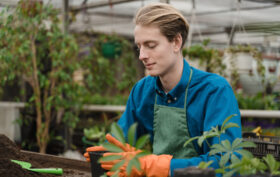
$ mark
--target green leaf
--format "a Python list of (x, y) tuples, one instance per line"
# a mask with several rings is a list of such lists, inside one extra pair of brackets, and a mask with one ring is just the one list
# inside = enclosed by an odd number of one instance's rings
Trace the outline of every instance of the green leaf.
[(229, 116), (228, 116), (224, 121), (221, 127), (221, 131), (225, 131), (225, 126), (230, 119), (235, 116), (237, 116), (237, 114), (233, 114)]
[(141, 170), (141, 166), (139, 160), (138, 159), (134, 157), (134, 158), (130, 160), (126, 169), (126, 171), (128, 175), (129, 176), (131, 172), (133, 167), (134, 167), (140, 171)]
[(202, 136), (198, 138), (198, 144), (201, 148), (202, 147), (202, 143), (205, 141), (205, 137), (203, 136)]
[(211, 129), (214, 130), (209, 132), (205, 135), (204, 136), (205, 140), (206, 139), (214, 137), (218, 137), (219, 135), (219, 134), (216, 130), (215, 132), (216, 128)]
[(138, 158), (148, 155), (152, 154), (151, 153), (146, 151), (143, 151), (139, 153), (134, 157)]
[(111, 152), (123, 152), (123, 150), (117, 146), (113, 144), (106, 143), (102, 145), (105, 149)]
[(211, 147), (211, 149), (214, 149), (212, 150), (216, 149), (220, 151), (221, 152), (227, 152), (227, 148), (226, 150), (225, 147), (223, 145), (219, 144), (213, 144)]
[(240, 160), (234, 153), (233, 155), (232, 153), (231, 158), (232, 163), (236, 163), (240, 162)]
[(223, 132), (225, 132), (225, 130), (229, 129), (227, 128), (237, 127), (238, 129), (239, 125), (235, 123), (228, 123), (228, 125), (227, 123), (223, 129)]
[(121, 160), (121, 161), (115, 164), (110, 171), (116, 171), (122, 167), (125, 162), (125, 160)]
[(245, 148), (256, 148), (256, 144), (254, 142), (248, 141), (243, 141), (243, 142), (239, 144), (240, 145), (235, 148), (242, 148), (240, 147)]
[(135, 144), (136, 133), (137, 123), (133, 123), (135, 124), (131, 125), (128, 131), (128, 144), (130, 144), (132, 146), (136, 145)]
[(147, 142), (148, 144), (150, 137), (150, 135), (144, 135), (140, 137), (137, 141), (135, 147), (138, 149), (142, 149)]
[(218, 169), (217, 170), (216, 168), (215, 173), (220, 174), (224, 174), (225, 172), (225, 170), (221, 168)]
[(267, 165), (271, 174), (279, 174), (280, 170), (279, 172), (278, 170), (280, 166), (280, 162), (277, 162), (274, 157), (273, 155), (269, 154), (268, 153), (266, 157), (263, 157), (263, 159)]
[(115, 171), (115, 173), (110, 177), (119, 177), (119, 175), (118, 175), (120, 171), (121, 170), (119, 170)]
[(101, 157), (98, 161), (99, 163), (102, 162), (106, 162), (120, 159), (124, 156), (118, 155), (111, 155), (109, 156), (105, 156)]
[(221, 158), (219, 164), (221, 167), (224, 167), (229, 160), (230, 156), (230, 153), (225, 153)]
[(195, 136), (197, 137), (193, 137), (189, 139), (185, 142), (183, 146), (185, 147), (191, 142), (199, 138), (199, 136)]
[(225, 140), (220, 143), (224, 146), (223, 147), (228, 151), (231, 151), (231, 142), (230, 144), (229, 140)]
[(118, 140), (123, 143), (124, 143), (126, 142), (124, 136), (123, 132), (119, 125), (118, 124), (114, 122), (113, 124), (112, 122), (111, 129), (111, 134)]
[(232, 145), (232, 149), (237, 149), (242, 147), (238, 146), (242, 143), (242, 138), (237, 138), (233, 141)]
[(208, 162), (201, 161), (203, 162), (199, 162), (201, 163), (198, 165), (198, 168), (203, 169), (205, 169), (209, 167), (213, 162), (212, 160)]
[(223, 177), (232, 177), (234, 175), (235, 171), (233, 170), (231, 171), (226, 171), (223, 175)]
[(210, 156), (213, 155), (221, 153), (222, 152), (218, 149), (214, 149), (210, 150), (209, 154)]

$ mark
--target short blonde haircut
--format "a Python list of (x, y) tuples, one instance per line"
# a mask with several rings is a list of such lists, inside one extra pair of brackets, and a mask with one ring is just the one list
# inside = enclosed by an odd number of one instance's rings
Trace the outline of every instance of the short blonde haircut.
[(151, 4), (143, 7), (139, 9), (134, 19), (134, 23), (137, 25), (144, 25), (142, 26), (154, 25), (158, 27), (163, 35), (167, 38), (169, 42), (173, 41), (176, 36), (176, 35), (180, 34), (182, 38), (182, 43), (181, 47), (182, 49), (184, 45), (187, 38), (189, 29), (189, 25), (187, 21), (181, 13), (173, 7), (171, 5), (163, 3), (154, 3), (156, 4)]

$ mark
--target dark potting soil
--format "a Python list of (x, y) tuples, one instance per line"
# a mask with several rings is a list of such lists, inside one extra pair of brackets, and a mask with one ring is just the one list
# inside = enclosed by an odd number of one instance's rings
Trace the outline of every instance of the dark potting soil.
[(82, 171), (71, 169), (68, 168), (70, 167), (65, 167), (61, 166), (58, 168), (63, 168), (63, 172), (64, 171), (62, 176), (56, 175), (38, 173), (34, 172), (24, 169), (19, 165), (12, 162), (11, 163), (11, 159), (24, 161), (28, 162), (32, 164), (32, 168), (42, 168), (57, 167), (52, 165), (54, 164), (45, 162), (43, 158), (39, 161), (37, 160), (39, 159), (34, 160), (30, 157), (21, 152), (14, 142), (13, 142), (3, 134), (0, 134), (0, 177), (66, 177), (67, 176), (72, 177), (89, 177), (88, 173), (85, 173)]
[(4, 135), (0, 134), (0, 176), (3, 177), (7, 176), (12, 177), (41, 177), (39, 176), (46, 177), (50, 176), (48, 175), (43, 174), (43, 175), (26, 170), (21, 168), (21, 166), (12, 162), (11, 163), (11, 159), (17, 160), (28, 161), (28, 159), (20, 154), (20, 149), (16, 146), (14, 142), (13, 142), (8, 138)]

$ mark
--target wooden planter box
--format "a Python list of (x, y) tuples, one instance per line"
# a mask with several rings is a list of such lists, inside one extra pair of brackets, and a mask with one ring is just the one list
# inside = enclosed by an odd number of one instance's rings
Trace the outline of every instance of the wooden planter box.
[[(91, 177), (91, 170), (90, 163), (85, 161), (78, 160), (61, 157), (52, 155), (36, 153), (36, 152), (25, 151), (21, 150), (21, 154), (22, 154), (29, 157), (33, 162), (36, 162), (42, 165), (42, 167), (46, 167), (45, 168), (49, 167), (53, 167), (62, 168), (63, 170), (63, 174), (61, 177)], [(54, 176), (58, 177), (60, 176), (55, 175)]]

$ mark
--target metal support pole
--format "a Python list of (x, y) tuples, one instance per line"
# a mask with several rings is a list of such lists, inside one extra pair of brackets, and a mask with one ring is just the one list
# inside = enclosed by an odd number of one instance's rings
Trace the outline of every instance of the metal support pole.
[(193, 31), (193, 27), (195, 16), (195, 7), (196, 9), (195, 4), (195, 0), (192, 0), (192, 6), (191, 19), (189, 24), (189, 28), (187, 40), (187, 47), (189, 48), (191, 46), (192, 40)]
[(225, 30), (228, 36), (229, 40), (228, 45), (230, 46), (234, 44), (234, 38), (236, 30), (234, 26), (233, 28), (226, 28), (226, 30)]
[(69, 0), (63, 0), (63, 31), (64, 33), (68, 33), (69, 21), (69, 13), (68, 15), (69, 9)]
[(169, 4), (170, 2), (170, 0), (160, 0), (160, 2)]

